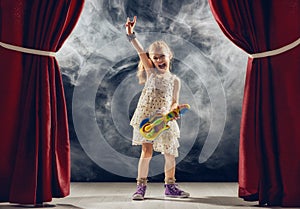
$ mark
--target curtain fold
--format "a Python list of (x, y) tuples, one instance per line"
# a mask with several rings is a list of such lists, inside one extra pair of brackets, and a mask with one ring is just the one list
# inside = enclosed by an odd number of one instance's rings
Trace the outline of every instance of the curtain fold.
[[(1, 116), (0, 122), (1, 134), (1, 141), (0, 152), (2, 156), (0, 162), (0, 201), (28, 204), (32, 204), (51, 201), (53, 197), (66, 197), (70, 191), (70, 150), (67, 115), (62, 79), (58, 63), (54, 57), (27, 54), (5, 49), (0, 46), (0, 65), (1, 73), (0, 82), (1, 102), (0, 106)], [(49, 1), (37, 0), (30, 1), (20, 0), (2, 0), (0, 4), (0, 41), (19, 46), (47, 51), (58, 51), (75, 26), (82, 11), (84, 0), (53, 0)]]
[[(299, 197), (300, 191), (300, 144), (300, 96), (299, 92), (300, 86), (300, 45), (284, 53), (270, 57), (254, 59), (249, 58), (247, 66), (242, 111), (240, 133), (239, 172), (239, 196), (247, 200), (259, 200), (260, 204), (288, 206), (300, 206), (300, 201)], [(289, 0), (285, 1), (279, 0), (255, 0), (249, 1), (245, 0), (219, 1), (209, 0), (212, 13), (224, 34), (233, 42), (249, 54), (262, 52), (276, 49), (296, 41), (300, 36), (300, 0)]]

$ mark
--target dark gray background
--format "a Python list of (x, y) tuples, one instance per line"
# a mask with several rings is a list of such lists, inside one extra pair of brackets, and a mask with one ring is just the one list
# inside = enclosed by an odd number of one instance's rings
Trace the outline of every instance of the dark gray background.
[[(135, 74), (138, 61), (137, 55), (126, 39), (124, 25), (127, 17), (138, 16), (136, 30), (137, 37), (146, 48), (153, 40), (162, 39), (166, 41), (174, 51), (174, 58), (172, 70), (182, 81), (181, 102), (191, 104), (192, 108), (179, 122), (182, 132), (180, 152), (181, 156), (178, 160), (176, 178), (180, 181), (237, 181), (239, 130), (245, 71), (247, 58), (246, 54), (231, 43), (223, 34), (214, 20), (206, 0), (171, 0), (86, 0), (83, 12), (75, 29), (58, 54), (57, 58), (62, 71), (68, 110), (71, 142), (72, 181), (133, 181), (136, 174), (136, 164), (140, 151), (140, 147), (132, 147), (131, 142), (132, 130), (128, 123), (134, 111), (142, 86), (139, 86)], [(211, 133), (211, 143), (218, 141), (218, 145), (206, 162), (199, 162), (199, 156), (207, 139)], [(161, 171), (149, 175), (151, 181), (160, 181), (164, 178)], [(114, 150), (110, 155), (100, 147), (103, 143)], [(95, 123), (98, 130), (93, 132), (90, 123)], [(119, 152), (121, 156), (126, 156), (123, 161), (114, 155)], [(134, 163), (125, 160), (127, 156), (135, 158)], [(161, 165), (153, 166), (159, 170)], [(220, 140), (212, 138), (220, 136)], [(84, 97), (86, 93), (95, 98), (88, 96)], [(118, 171), (111, 173), (110, 169)], [(85, 148), (88, 143), (89, 148)]]

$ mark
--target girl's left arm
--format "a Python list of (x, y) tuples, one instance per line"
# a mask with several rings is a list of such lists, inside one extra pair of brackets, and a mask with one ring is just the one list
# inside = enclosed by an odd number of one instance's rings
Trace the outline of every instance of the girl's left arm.
[(177, 108), (179, 104), (179, 96), (181, 85), (180, 80), (177, 76), (174, 81), (173, 97), (173, 99), (171, 109), (172, 110)]

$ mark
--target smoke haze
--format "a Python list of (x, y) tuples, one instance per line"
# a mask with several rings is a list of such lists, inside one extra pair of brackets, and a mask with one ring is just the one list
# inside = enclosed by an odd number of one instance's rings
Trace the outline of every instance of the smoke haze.
[[(206, 0), (191, 1), (169, 0), (86, 0), (83, 12), (75, 29), (58, 54), (57, 58), (63, 74), (70, 122), (72, 162), (72, 181), (113, 181), (134, 179), (137, 173), (137, 164), (140, 152), (140, 147), (131, 145), (132, 129), (129, 124), (142, 88), (138, 83), (136, 76), (138, 57), (135, 51), (126, 38), (124, 25), (127, 17), (137, 16), (137, 24), (135, 29), (138, 39), (146, 49), (152, 41), (159, 39), (165, 40), (174, 52), (174, 58), (172, 72), (178, 76), (182, 82), (180, 102), (191, 104), (191, 110), (178, 121), (181, 129), (180, 145), (176, 177), (182, 181), (192, 181), (237, 180), (237, 170), (240, 116), (247, 57), (245, 53), (235, 46), (225, 37), (214, 20)], [(160, 180), (163, 172), (163, 156), (155, 154), (150, 166), (150, 177), (154, 180)]]

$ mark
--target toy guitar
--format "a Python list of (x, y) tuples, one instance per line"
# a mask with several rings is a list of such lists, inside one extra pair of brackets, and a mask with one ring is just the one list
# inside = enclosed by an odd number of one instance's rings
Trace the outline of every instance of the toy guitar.
[(147, 140), (152, 141), (156, 139), (162, 132), (170, 128), (167, 124), (169, 121), (178, 119), (180, 115), (184, 113), (189, 109), (190, 109), (190, 105), (188, 104), (180, 104), (175, 110), (171, 111), (165, 115), (160, 113), (155, 113), (152, 117), (144, 119), (140, 124), (140, 131), (141, 135), (147, 139)]

